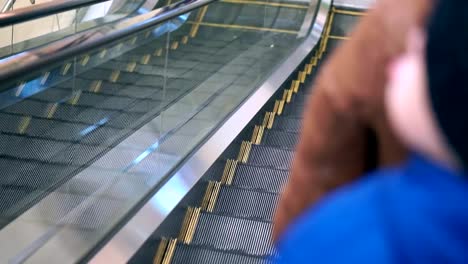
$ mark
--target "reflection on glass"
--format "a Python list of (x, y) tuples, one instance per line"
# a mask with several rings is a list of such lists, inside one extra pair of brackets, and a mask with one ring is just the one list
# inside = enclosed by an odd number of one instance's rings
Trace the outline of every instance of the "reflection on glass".
[[(47, 250), (52, 250), (65, 236), (74, 247), (70, 254), (79, 257), (87, 253), (126, 216), (129, 210), (140, 204), (143, 198), (154, 192), (158, 185), (201, 142), (247, 97), (260, 86), (303, 39), (297, 36), (306, 12), (307, 6), (265, 2), (249, 4), (244, 1), (228, 0), (214, 3), (106, 46), (30, 74), (22, 79), (0, 85), (0, 170), (10, 172), (8, 176), (0, 179), (0, 200), (4, 202), (0, 211), (0, 245), (7, 241), (7, 234), (25, 223), (47, 223), (45, 228), (37, 228), (27, 234), (32, 242), (52, 229), (54, 233), (42, 242), (40, 249), (28, 257), (28, 261), (43, 261)], [(22, 255), (29, 245), (25, 239), (4, 255), (12, 258)], [(182, 195), (178, 192), (166, 194), (154, 201), (154, 206), (171, 207), (164, 200)], [(183, 182), (175, 182), (176, 190), (186, 188)], [(86, 236), (86, 243), (79, 243), (79, 236)]]

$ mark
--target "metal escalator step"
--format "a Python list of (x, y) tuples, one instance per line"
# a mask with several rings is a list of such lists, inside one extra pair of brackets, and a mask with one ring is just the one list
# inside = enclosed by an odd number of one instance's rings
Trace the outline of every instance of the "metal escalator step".
[(300, 132), (302, 125), (302, 119), (283, 117), (284, 116), (279, 116), (277, 117), (276, 117), (273, 125), (273, 129), (283, 130), (286, 131), (293, 132), (297, 133)]
[(286, 170), (282, 170), (263, 167), (255, 166), (244, 164), (238, 164), (235, 175), (232, 184), (233, 186), (237, 186), (245, 188), (257, 189), (266, 190), (270, 192), (274, 192), (279, 193), (282, 187), (286, 182), (290, 173)]
[(295, 152), (291, 150), (278, 148), (259, 145), (253, 145), (251, 149), (249, 158), (247, 164), (251, 164), (270, 167), (272, 168), (285, 169), (289, 169), (293, 158), (294, 153)]
[(268, 256), (275, 255), (275, 250), (271, 239), (272, 235), (272, 223), (270, 222), (241, 218), (232, 217), (210, 213), (202, 212), (199, 217), (197, 226), (191, 243), (197, 245), (202, 245), (222, 250), (226, 250), (239, 252), (251, 255), (262, 256)]
[(238, 188), (240, 187), (226, 186), (222, 186), (219, 193), (213, 212), (225, 215), (230, 215), (240, 217), (270, 221), (271, 221), (278, 199), (278, 194), (274, 193), (257, 190)]
[(284, 109), (282, 116), (296, 118), (302, 118), (305, 106), (303, 102), (300, 102), (299, 100), (295, 102), (294, 102), (290, 105)]
[(227, 263), (264, 264), (269, 263), (267, 259), (255, 256), (230, 252), (203, 247), (183, 244), (179, 243), (176, 247), (172, 259), (171, 263), (175, 264), (198, 263), (210, 264)]
[(273, 130), (269, 130), (264, 133), (262, 143), (263, 145), (272, 146), (277, 146), (290, 149), (294, 149), (297, 143), (299, 137), (298, 133), (279, 131)]

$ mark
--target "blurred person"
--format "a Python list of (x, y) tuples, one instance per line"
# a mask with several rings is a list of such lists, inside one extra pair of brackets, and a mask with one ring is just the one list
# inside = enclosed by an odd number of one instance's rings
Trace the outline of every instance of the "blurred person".
[(413, 28), (408, 35), (406, 52), (395, 60), (388, 69), (389, 81), (385, 96), (385, 103), (391, 125), (399, 138), (411, 152), (409, 159), (401, 166), (377, 171), (339, 189), (327, 196), (316, 205), (310, 208), (295, 221), (281, 237), (278, 246), (281, 263), (468, 263), (468, 173), (468, 121), (466, 115), (468, 111), (468, 35), (464, 29), (468, 27), (468, 18), (464, 17), (468, 9), (468, 0), (444, 0), (438, 2), (427, 30), (427, 42), (423, 28)]
[(425, 27), (427, 18), (435, 0), (378, 0), (376, 4), (358, 23), (349, 40), (344, 41), (330, 56), (320, 70), (314, 84), (312, 92), (305, 110), (303, 126), (292, 166), (290, 178), (282, 193), (275, 213), (273, 235), (276, 240), (290, 222), (324, 195), (342, 185), (350, 182), (367, 172), (383, 167), (397, 164), (405, 159), (407, 150), (389, 127), (383, 101), (384, 89), (387, 78), (385, 71), (392, 59), (403, 52), (405, 48), (405, 37), (411, 27)]

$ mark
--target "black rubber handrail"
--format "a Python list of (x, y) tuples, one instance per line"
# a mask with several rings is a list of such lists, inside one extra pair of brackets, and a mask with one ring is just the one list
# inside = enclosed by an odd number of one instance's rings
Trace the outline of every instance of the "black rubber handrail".
[(111, 0), (53, 0), (53, 1), (32, 6), (9, 11), (8, 12), (0, 13), (0, 27), (10, 26), (19, 23), (27, 22), (28, 21), (62, 12), (76, 9), (81, 7), (109, 1)]
[(72, 57), (97, 49), (117, 40), (130, 36), (162, 23), (168, 20), (218, 0), (184, 0), (174, 4), (154, 10), (145, 14), (127, 19), (112, 25), (107, 25), (94, 29), (76, 34), (55, 42), (49, 44), (45, 46), (26, 51), (0, 61), (0, 84), (14, 79), (19, 78), (43, 68), (48, 65), (66, 60)]

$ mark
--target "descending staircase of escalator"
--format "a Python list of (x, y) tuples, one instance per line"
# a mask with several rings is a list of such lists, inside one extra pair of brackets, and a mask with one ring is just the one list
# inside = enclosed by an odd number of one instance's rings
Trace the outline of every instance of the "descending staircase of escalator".
[(302, 113), (306, 99), (309, 95), (315, 73), (327, 54), (342, 41), (346, 40), (349, 32), (357, 19), (365, 13), (347, 10), (340, 10), (333, 8), (330, 13), (326, 28), (323, 33), (320, 43), (291, 77), (284, 89), (276, 93), (211, 167), (204, 176), (132, 259), (131, 263), (238, 263), (264, 263), (278, 257), (271, 240), (272, 218), (282, 186), (287, 180), (295, 146), (301, 129)]

